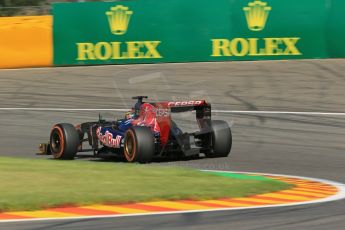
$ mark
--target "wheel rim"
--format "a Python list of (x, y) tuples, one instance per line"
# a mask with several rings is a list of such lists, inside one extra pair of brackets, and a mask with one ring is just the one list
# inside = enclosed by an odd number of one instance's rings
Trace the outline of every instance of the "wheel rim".
[(124, 147), (124, 151), (126, 159), (130, 162), (134, 160), (136, 153), (136, 145), (133, 132), (130, 130), (129, 130), (126, 135)]
[(51, 138), (50, 142), (51, 146), (51, 150), (55, 158), (60, 158), (64, 149), (64, 139), (62, 131), (59, 127), (55, 127), (52, 132), (51, 134)]

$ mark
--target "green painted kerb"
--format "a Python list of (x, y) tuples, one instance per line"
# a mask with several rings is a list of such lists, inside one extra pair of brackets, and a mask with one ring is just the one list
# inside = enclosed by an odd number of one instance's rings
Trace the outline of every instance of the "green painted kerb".
[(206, 173), (213, 174), (219, 176), (231, 178), (235, 179), (252, 180), (267, 181), (271, 181), (275, 179), (273, 179), (258, 175), (252, 175), (235, 173), (227, 172), (219, 172), (205, 171)]

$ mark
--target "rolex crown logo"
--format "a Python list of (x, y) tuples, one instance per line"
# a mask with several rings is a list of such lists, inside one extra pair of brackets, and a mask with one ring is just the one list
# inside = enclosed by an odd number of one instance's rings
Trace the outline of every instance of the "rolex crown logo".
[(266, 2), (262, 2), (259, 0), (254, 0), (254, 2), (252, 2), (248, 3), (248, 6), (244, 7), (243, 10), (244, 10), (248, 26), (249, 29), (253, 31), (260, 31), (264, 29), (269, 13), (269, 11), (272, 9), (269, 5), (268, 7)]
[(127, 9), (129, 8), (121, 5), (118, 5), (114, 7), (111, 7), (110, 11), (107, 11), (106, 14), (107, 15), (110, 27), (112, 33), (116, 35), (122, 35), (126, 33), (131, 16), (134, 12)]

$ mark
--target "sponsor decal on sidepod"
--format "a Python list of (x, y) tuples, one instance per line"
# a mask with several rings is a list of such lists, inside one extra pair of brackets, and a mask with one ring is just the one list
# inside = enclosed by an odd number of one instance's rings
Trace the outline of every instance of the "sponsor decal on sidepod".
[(108, 131), (104, 132), (106, 133), (104, 134), (101, 133), (101, 128), (99, 127), (96, 132), (96, 134), (100, 141), (106, 146), (114, 148), (120, 148), (121, 146), (121, 139), (122, 137), (118, 135), (114, 138), (113, 139), (113, 134)]

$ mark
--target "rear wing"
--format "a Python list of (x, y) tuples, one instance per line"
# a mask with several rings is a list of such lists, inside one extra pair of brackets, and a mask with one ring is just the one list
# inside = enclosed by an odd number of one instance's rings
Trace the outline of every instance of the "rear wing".
[(190, 101), (178, 101), (168, 102), (167, 105), (173, 113), (180, 112), (184, 112), (196, 110), (196, 111), (209, 110), (207, 109), (208, 107), (210, 111), (211, 109), (211, 105), (209, 104), (204, 100), (192, 100)]
[(200, 128), (200, 129), (204, 129), (206, 127), (210, 126), (211, 116), (211, 104), (208, 103), (204, 100), (193, 100), (189, 101), (181, 101), (167, 102), (167, 105), (170, 110), (171, 113), (177, 113), (182, 112), (195, 111), (196, 116), (196, 120)]

